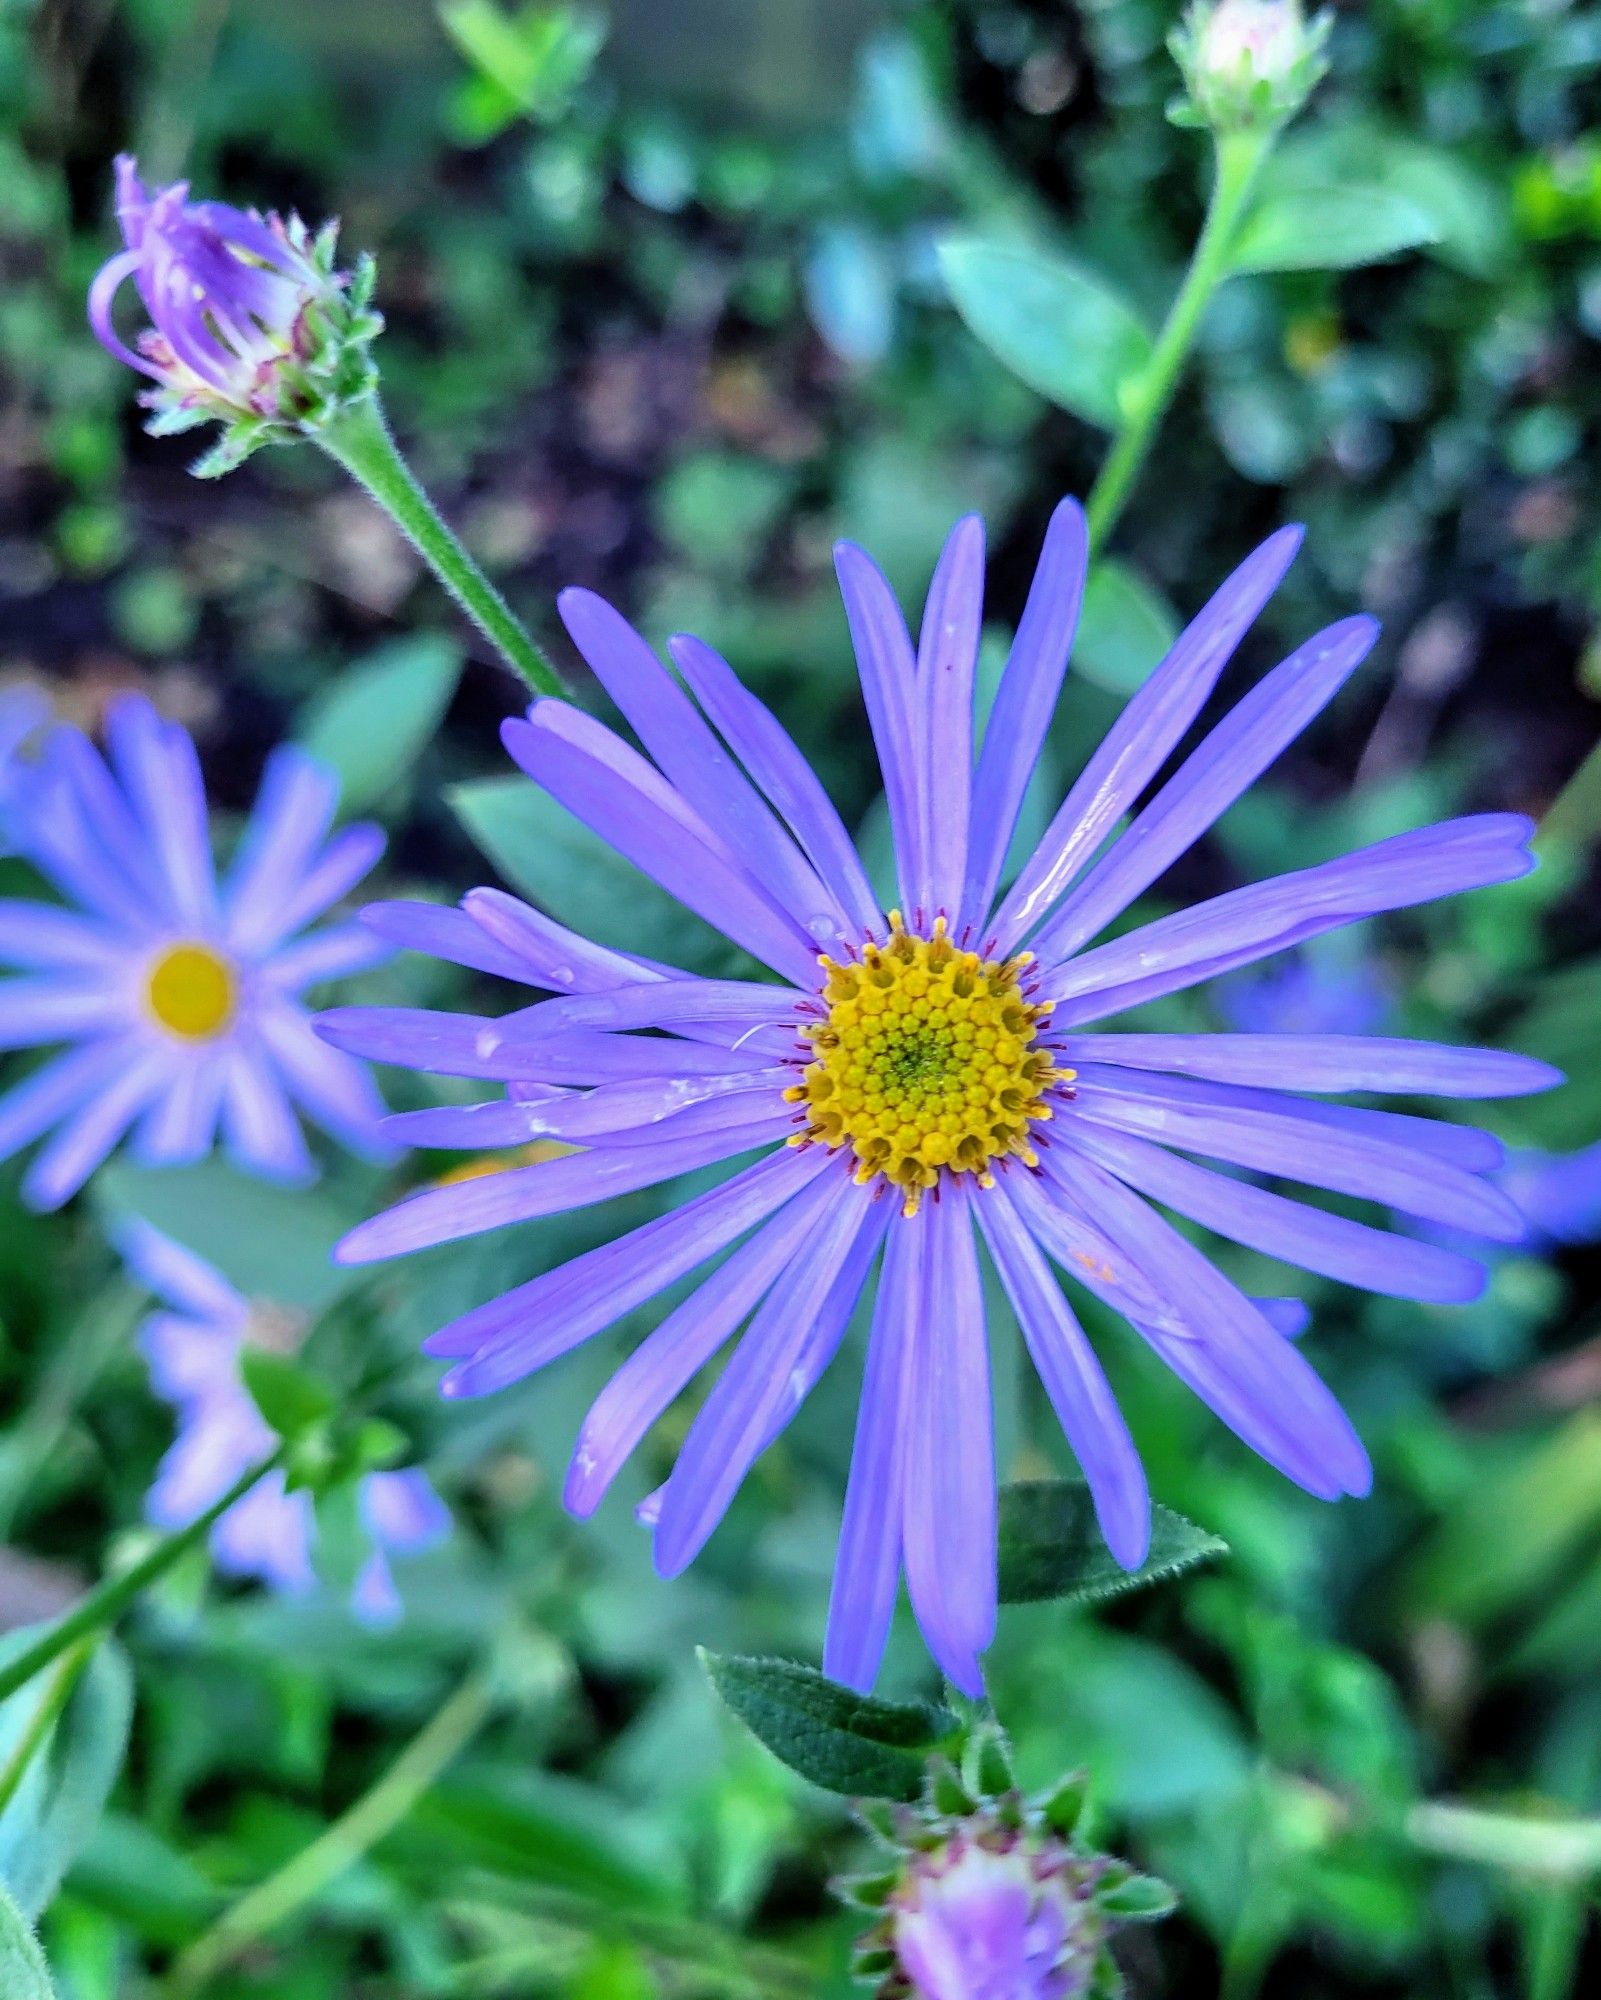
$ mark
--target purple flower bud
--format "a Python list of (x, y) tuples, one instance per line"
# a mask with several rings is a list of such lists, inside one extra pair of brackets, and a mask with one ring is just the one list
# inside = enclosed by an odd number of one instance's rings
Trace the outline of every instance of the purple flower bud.
[[(156, 384), (142, 399), (154, 412), (152, 432), (174, 432), (214, 418), (229, 426), (221, 447), (198, 471), (224, 471), (271, 436), (315, 429), (338, 409), (371, 392), (375, 380), (368, 349), (382, 322), (368, 307), (373, 281), (370, 260), (351, 273), (334, 269), (335, 223), (313, 235), (297, 216), (264, 215), (217, 202), (191, 202), (186, 182), (151, 191), (141, 180), (131, 156), (116, 161), (116, 209), (125, 247), (103, 265), (89, 289), (90, 326), (109, 352)], [(119, 291), (131, 278), (151, 322), (131, 346), (117, 333), (112, 312)]]
[(1079, 2000), (1089, 1989), (1110, 1926), (1091, 1897), (1095, 1882), (1105, 1865), (1096, 1858), (1076, 1857), (1058, 1842), (1036, 1847), (1021, 1834), (982, 1825), (958, 1832), (945, 1847), (915, 1859), (891, 1903), (890, 1928), (898, 1970), (906, 1991), (922, 2000)]

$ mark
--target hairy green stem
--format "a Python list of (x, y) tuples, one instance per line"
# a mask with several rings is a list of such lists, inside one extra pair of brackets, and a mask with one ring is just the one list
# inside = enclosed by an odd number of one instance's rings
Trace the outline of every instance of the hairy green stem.
[(315, 433), (315, 441), (369, 493), (423, 557), (443, 586), (535, 693), (556, 696), (564, 692), (559, 676), (496, 589), (445, 524), (396, 445), (377, 397), (369, 397), (342, 410), (327, 426)]
[(1171, 400), (1206, 308), (1219, 283), (1228, 275), (1235, 240), (1273, 139), (1272, 131), (1223, 133), (1217, 140), (1215, 177), (1206, 216), (1187, 271), (1146, 364), (1126, 391), (1126, 412), (1122, 426), (1090, 492), (1085, 508), (1092, 554), (1100, 553), (1123, 511), (1149, 451), (1157, 427)]
[(33, 1760), (63, 1712), (83, 1672), (93, 1655), (98, 1638), (92, 1635), (80, 1640), (60, 1660), (35, 1709), (4, 1767), (0, 1769), (0, 1815), (4, 1812), (15, 1796)]
[(319, 1836), (270, 1877), (231, 1906), (175, 1963), (169, 1983), (174, 1996), (197, 1995), (246, 1949), (311, 1900), (390, 1832), (485, 1724), (495, 1704), (488, 1674), (480, 1671), (463, 1683), (376, 1783)]
[(241, 1477), (220, 1499), (187, 1526), (163, 1537), (147, 1554), (127, 1570), (103, 1582), (45, 1631), (30, 1648), (0, 1669), (0, 1700), (6, 1699), (84, 1638), (98, 1638), (148, 1586), (161, 1577), (189, 1552), (205, 1540), (213, 1525), (266, 1476), (282, 1466), (288, 1447), (284, 1445)]

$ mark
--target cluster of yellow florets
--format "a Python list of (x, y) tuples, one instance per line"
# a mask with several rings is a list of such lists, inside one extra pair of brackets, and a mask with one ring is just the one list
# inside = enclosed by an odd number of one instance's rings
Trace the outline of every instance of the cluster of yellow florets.
[(1045, 1093), (1073, 1077), (1036, 1040), (1050, 1004), (1027, 1001), (1019, 984), (1029, 955), (995, 962), (955, 945), (941, 917), (928, 938), (910, 935), (893, 912), (887, 944), (868, 943), (857, 962), (823, 958), (825, 1019), (802, 1029), (814, 1057), (787, 1097), (807, 1110), (807, 1125), (794, 1142), (852, 1148), (860, 1184), (881, 1176), (903, 1190), (908, 1215), (943, 1172), (973, 1174), (982, 1186), (992, 1185), (992, 1162), (1011, 1155), (1034, 1165), (1030, 1126), (1052, 1116)]

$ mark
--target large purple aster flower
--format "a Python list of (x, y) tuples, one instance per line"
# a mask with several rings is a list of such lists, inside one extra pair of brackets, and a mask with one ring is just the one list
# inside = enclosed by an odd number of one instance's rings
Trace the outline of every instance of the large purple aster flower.
[(1356, 1196), (1495, 1239), (1518, 1234), (1518, 1213), (1485, 1175), (1502, 1157), (1492, 1137), (1456, 1123), (1314, 1100), (1351, 1092), (1493, 1096), (1545, 1088), (1555, 1073), (1518, 1055), (1340, 1035), (1172, 1035), (1098, 1026), (1130, 1009), (1364, 917), (1525, 874), (1530, 823), (1507, 814), (1462, 818), (1215, 898), (1108, 939), (1105, 934), (1327, 704), (1374, 643), (1373, 621), (1350, 618), (1309, 639), (1242, 700), (1141, 805), (1297, 549), (1296, 531), (1275, 535), (1228, 580), (1129, 704), (1009, 888), (1004, 860), (1061, 686), (1081, 596), (1086, 551), (1079, 508), (1060, 506), (981, 740), (973, 712), (984, 559), (981, 522), (960, 521), (939, 560), (915, 646), (885, 579), (859, 547), (841, 546), (837, 564), (896, 843), (899, 908), (883, 910), (835, 810), (789, 736), (713, 651), (693, 638), (672, 643), (688, 693), (619, 615), (584, 591), (561, 599), (568, 631), (642, 742), (645, 755), (569, 704), (543, 700), (502, 732), (523, 770), (644, 872), (749, 953), (774, 979), (706, 979), (588, 942), (502, 893), (473, 892), (460, 913), (392, 904), (367, 913), (384, 936), (560, 995), (497, 1020), (408, 1010), (337, 1011), (321, 1024), (336, 1045), (428, 1071), (504, 1082), (505, 1101), (405, 1115), (396, 1134), (452, 1148), (560, 1137), (584, 1149), (556, 1161), (418, 1195), (352, 1232), (340, 1254), (358, 1264), (566, 1210), (760, 1151), (721, 1186), (457, 1319), (427, 1344), (454, 1361), (445, 1393), (475, 1396), (514, 1382), (731, 1251), (627, 1360), (584, 1424), (566, 1487), (570, 1507), (587, 1514), (649, 1426), (747, 1320), (747, 1330), (696, 1416), (656, 1511), (656, 1565), (674, 1575), (706, 1542), (743, 1477), (832, 1359), (875, 1262), (881, 1262), (824, 1662), (857, 1686), (873, 1680), (903, 1570), (930, 1649), (956, 1684), (973, 1691), (996, 1618), (995, 1482), (980, 1245), (985, 1245), (1085, 1474), (1112, 1552), (1134, 1566), (1147, 1550), (1149, 1497), (1136, 1450), (1052, 1266), (1118, 1310), (1162, 1360), (1261, 1456), (1317, 1496), (1365, 1492), (1371, 1469), (1350, 1423), (1303, 1355), (1153, 1204), (1290, 1263), (1408, 1299), (1465, 1300), (1484, 1276), (1468, 1256), (1305, 1205), (1187, 1156)]
[[(155, 1392), (177, 1410), (179, 1432), (148, 1495), (147, 1515), (157, 1527), (174, 1531), (190, 1524), (272, 1451), (276, 1439), (245, 1387), (240, 1370), (241, 1353), (253, 1344), (281, 1351), (302, 1329), (294, 1316), (247, 1300), (210, 1263), (148, 1224), (130, 1219), (118, 1231), (119, 1247), (132, 1274), (158, 1296), (162, 1307), (145, 1320), (139, 1339)], [(214, 1560), (229, 1575), (254, 1577), (287, 1594), (304, 1594), (315, 1586), (316, 1515), (310, 1493), (288, 1488), (282, 1471), (263, 1478), (215, 1524), (210, 1537)], [(368, 1550), (352, 1592), (352, 1608), (365, 1623), (391, 1624), (402, 1609), (388, 1558), (433, 1547), (449, 1533), (450, 1515), (422, 1470), (409, 1468), (369, 1473), (361, 1480), (357, 1504)]]
[(230, 1156), (247, 1171), (285, 1180), (307, 1179), (315, 1171), (294, 1106), (348, 1146), (383, 1154), (382, 1104), (364, 1066), (317, 1039), (300, 996), (305, 988), (373, 964), (385, 951), (369, 929), (352, 922), (306, 930), (369, 872), (385, 846), (378, 827), (354, 823), (329, 836), (339, 793), (335, 773), (293, 747), (274, 751), (255, 811), (224, 881), (214, 871), (207, 801), (192, 739), (140, 697), (120, 697), (107, 714), (110, 768), (80, 730), (62, 727), (49, 734), (12, 821), (14, 842), (68, 904), (0, 900), (0, 963), (23, 969), (23, 977), (0, 979), (0, 1050), (68, 1043), (71, 1047), (0, 1099), (0, 1160), (57, 1128), (22, 1182), (25, 1199), (45, 1209), (66, 1200), (135, 1125), (134, 1152), (147, 1164), (175, 1164), (205, 1155), (220, 1128)]

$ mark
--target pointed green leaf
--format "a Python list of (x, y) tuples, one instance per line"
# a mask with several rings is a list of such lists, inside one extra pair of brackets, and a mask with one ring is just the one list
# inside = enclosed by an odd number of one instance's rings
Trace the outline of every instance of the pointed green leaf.
[(44, 1960), (27, 1921), (0, 1883), (0, 1993), (7, 2000), (54, 2000), (54, 1992)]
[(1420, 205), (1382, 186), (1345, 186), (1291, 189), (1265, 198), (1245, 223), (1230, 255), (1232, 267), (1239, 272), (1345, 269), (1384, 261), (1438, 241), (1439, 231)]
[(1112, 558), (1095, 563), (1087, 582), (1072, 659), (1073, 672), (1115, 694), (1127, 696), (1139, 688), (1168, 651), (1179, 631), (1179, 620), (1166, 600), (1132, 566)]
[(460, 678), (464, 657), (459, 645), (437, 634), (416, 634), (383, 645), (359, 666), (342, 674), (308, 704), (295, 732), (302, 748), (336, 769), (341, 779), (341, 809), (348, 814), (368, 809), (407, 773), (437, 731)]
[(1104, 1912), (1128, 1921), (1151, 1922), (1169, 1915), (1177, 1906), (1178, 1896), (1166, 1882), (1152, 1876), (1131, 1872), (1112, 1887), (1096, 1893), (1095, 1901)]
[(1069, 1481), (1022, 1482), (1001, 1489), (999, 1521), (999, 1584), (1002, 1603), (1062, 1600), (1083, 1603), (1097, 1602), (1168, 1579), (1228, 1552), (1226, 1543), (1169, 1509), (1153, 1505), (1151, 1550), (1147, 1560), (1138, 1571), (1127, 1572), (1117, 1564), (1100, 1535), (1088, 1487)]
[[(0, 1787), (6, 1794), (0, 1813), (0, 1880), (27, 1916), (37, 1916), (53, 1895), (69, 1865), (97, 1824), (124, 1760), (131, 1710), (131, 1680), (122, 1653), (105, 1639), (71, 1680), (78, 1664), (69, 1652), (0, 1705)], [(14, 1658), (39, 1634), (35, 1629), (9, 1633), (0, 1644), (0, 1664)]]
[(1121, 420), (1123, 387), (1144, 367), (1151, 354), (1150, 334), (1132, 308), (1104, 279), (1059, 256), (958, 236), (943, 241), (939, 254), (950, 297), (971, 332), (1015, 375), (1045, 397), (1089, 422), (1111, 430)]
[(700, 1658), (717, 1692), (732, 1711), (774, 1755), (812, 1783), (841, 1794), (911, 1801), (922, 1792), (928, 1759), (956, 1736), (959, 1720), (942, 1705), (920, 1702), (887, 1702), (864, 1697), (799, 1663), (780, 1659), (718, 1655), (702, 1650)]
[(239, 1363), (242, 1378), (263, 1419), (282, 1438), (293, 1442), (327, 1420), (336, 1407), (333, 1391), (293, 1357), (253, 1346), (244, 1349)]

